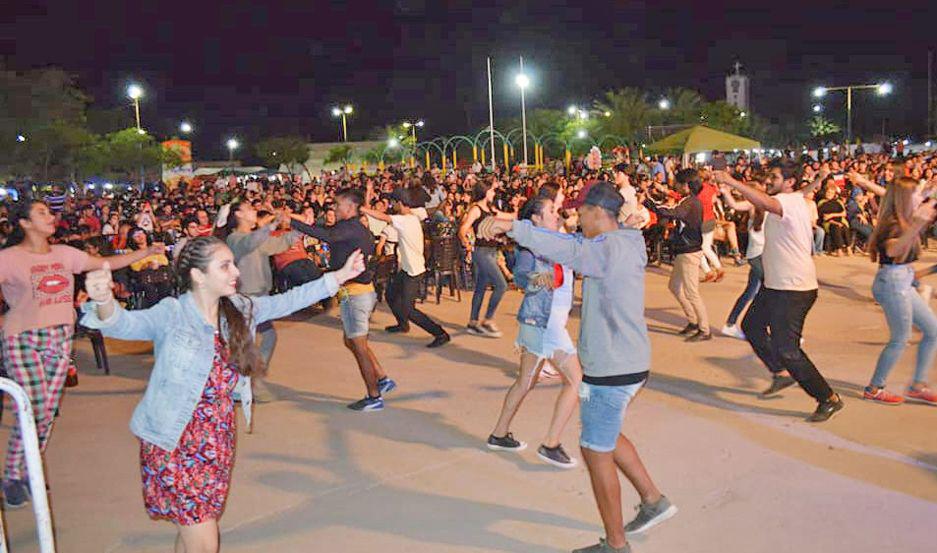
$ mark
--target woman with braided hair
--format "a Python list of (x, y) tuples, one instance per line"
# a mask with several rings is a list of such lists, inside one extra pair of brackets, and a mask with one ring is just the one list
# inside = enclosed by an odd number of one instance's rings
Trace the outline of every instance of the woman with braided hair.
[(178, 256), (177, 269), (183, 294), (178, 298), (171, 297), (146, 310), (126, 311), (114, 301), (109, 267), (89, 273), (85, 285), (91, 301), (84, 306), (83, 326), (100, 329), (105, 336), (129, 340), (153, 340), (156, 360), (146, 390), (131, 419), (130, 429), (141, 441), (140, 455), (145, 507), (152, 518), (170, 520), (177, 525), (176, 553), (214, 553), (219, 547), (218, 523), (229, 491), (236, 433), (233, 393), (239, 393), (248, 425), (252, 401), (250, 377), (264, 373), (264, 364), (252, 337), (258, 324), (287, 315), (335, 294), (341, 284), (365, 270), (361, 252), (353, 253), (341, 269), (279, 295), (250, 297), (237, 293), (238, 270), (230, 247), (215, 237), (198, 237), (189, 241)]

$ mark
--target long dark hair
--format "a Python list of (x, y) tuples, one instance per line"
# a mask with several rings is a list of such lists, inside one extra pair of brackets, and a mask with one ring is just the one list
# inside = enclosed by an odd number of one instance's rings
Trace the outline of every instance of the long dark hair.
[(13, 204), (9, 211), (9, 220), (11, 227), (11, 231), (4, 247), (16, 246), (25, 240), (25, 231), (20, 223), (23, 220), (29, 220), (32, 209), (35, 204), (48, 205), (44, 202), (37, 199), (21, 199)]
[(229, 209), (225, 225), (221, 227), (216, 227), (215, 236), (222, 240), (226, 240), (229, 235), (236, 230), (238, 225), (236, 213), (239, 209), (243, 202), (239, 200), (229, 204)]
[[(219, 331), (222, 327), (222, 322), (227, 323), (227, 342), (231, 362), (235, 365), (239, 373), (246, 376), (262, 375), (266, 373), (266, 368), (251, 334), (252, 303), (249, 297), (243, 297), (247, 302), (247, 315), (237, 308), (231, 298), (224, 296), (219, 298), (218, 321)], [(223, 241), (215, 237), (199, 237), (189, 240), (179, 254), (176, 263), (176, 272), (180, 288), (187, 291), (192, 289), (191, 269), (207, 270), (213, 255), (219, 248), (227, 247)]]

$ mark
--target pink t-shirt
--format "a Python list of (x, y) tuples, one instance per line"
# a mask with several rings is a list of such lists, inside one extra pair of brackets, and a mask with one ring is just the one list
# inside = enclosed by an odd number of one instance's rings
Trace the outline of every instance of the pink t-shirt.
[(75, 320), (74, 293), (74, 274), (86, 271), (90, 258), (87, 253), (67, 245), (52, 245), (49, 254), (32, 253), (19, 246), (10, 247), (0, 251), (0, 288), (10, 309), (5, 315), (3, 328), (4, 336), (12, 336), (29, 330), (61, 325), (72, 325)]

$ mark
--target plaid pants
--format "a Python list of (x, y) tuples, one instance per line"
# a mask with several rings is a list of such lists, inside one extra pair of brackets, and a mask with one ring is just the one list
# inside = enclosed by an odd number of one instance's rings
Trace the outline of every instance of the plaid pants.
[[(70, 361), (73, 328), (70, 324), (29, 330), (12, 336), (2, 336), (2, 354), (6, 375), (23, 387), (32, 404), (40, 447), (44, 451), (54, 420), (54, 416), (59, 404)], [(4, 471), (4, 481), (23, 479), (25, 475), (24, 449), (18, 424), (14, 425), (9, 440)]]

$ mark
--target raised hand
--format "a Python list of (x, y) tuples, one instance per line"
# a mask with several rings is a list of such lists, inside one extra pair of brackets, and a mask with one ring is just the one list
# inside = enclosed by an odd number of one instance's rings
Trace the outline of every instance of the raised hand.
[(926, 224), (932, 223), (937, 215), (937, 206), (933, 200), (928, 199), (921, 203), (919, 207), (914, 211), (913, 220)]
[(364, 256), (360, 250), (355, 250), (347, 259), (342, 268), (332, 273), (340, 285), (365, 271), (365, 263)]
[(90, 299), (98, 303), (107, 303), (114, 299), (113, 290), (113, 283), (109, 262), (104, 262), (102, 269), (91, 271), (87, 273), (85, 283), (85, 288)]
[(156, 242), (149, 246), (147, 251), (149, 255), (160, 255), (166, 253), (166, 247), (164, 243), (160, 242)]

